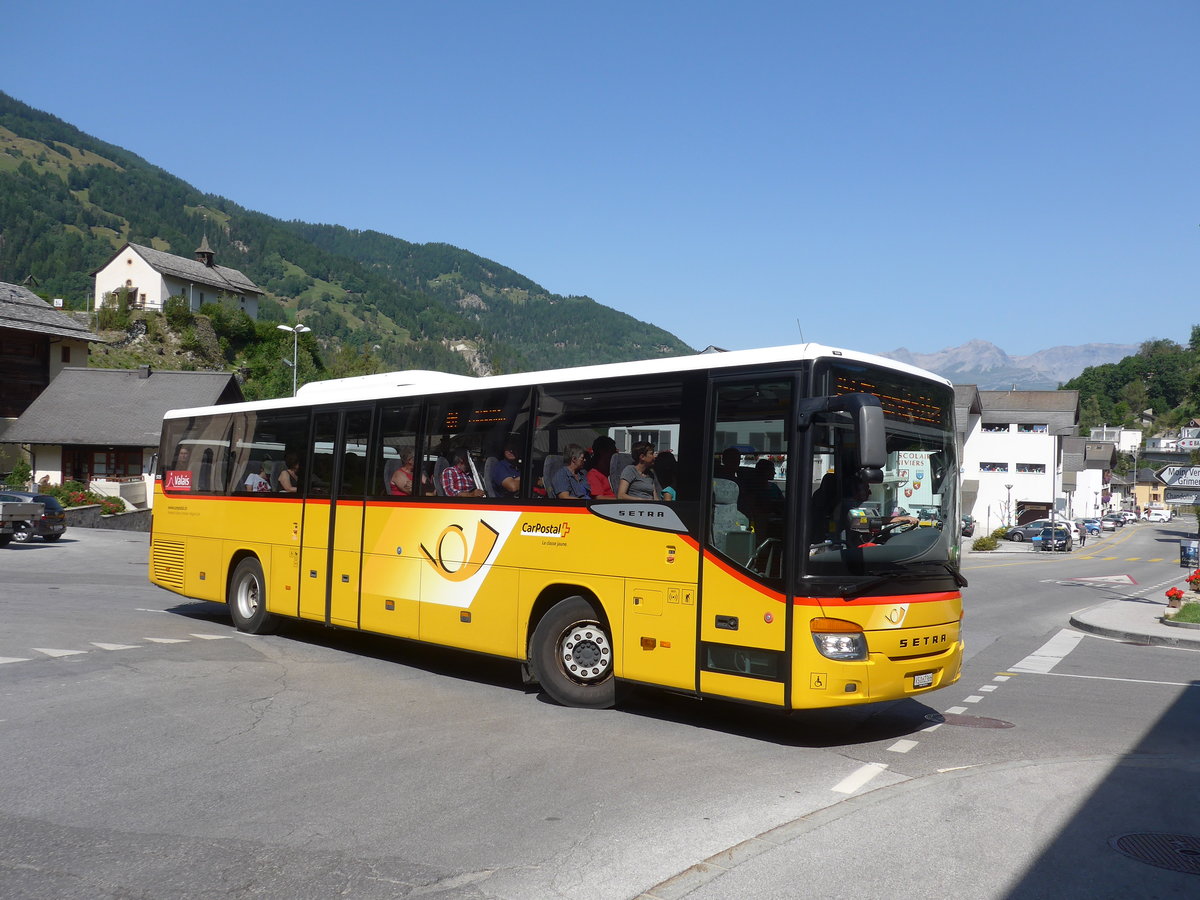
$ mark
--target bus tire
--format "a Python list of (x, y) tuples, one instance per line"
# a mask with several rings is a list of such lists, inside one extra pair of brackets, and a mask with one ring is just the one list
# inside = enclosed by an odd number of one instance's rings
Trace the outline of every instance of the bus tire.
[(280, 619), (267, 611), (265, 581), (260, 563), (255, 557), (245, 557), (236, 566), (230, 580), (227, 601), (234, 624), (239, 631), (259, 635), (273, 633), (279, 628)]
[(570, 707), (602, 709), (615, 706), (616, 688), (613, 673), (613, 650), (611, 637), (592, 605), (582, 597), (574, 596), (558, 602), (541, 619), (533, 632), (529, 656), (530, 665), (538, 681), (549, 696), (562, 705)]

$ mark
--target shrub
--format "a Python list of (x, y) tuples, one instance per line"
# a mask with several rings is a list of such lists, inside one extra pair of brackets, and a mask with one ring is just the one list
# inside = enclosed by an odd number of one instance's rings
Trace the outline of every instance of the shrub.
[(1007, 526), (1000, 526), (991, 533), (990, 537), (998, 541), (1006, 539), (1008, 528)]
[(191, 325), (194, 319), (187, 299), (181, 296), (172, 296), (165, 301), (163, 311), (169, 325), (174, 331), (179, 332)]
[(12, 470), (4, 480), (5, 486), (15, 489), (22, 489), (26, 487), (32, 479), (32, 469), (29, 462), (23, 459), (16, 462)]
[(982, 536), (974, 540), (972, 544), (972, 550), (979, 551), (990, 551), (995, 550), (998, 544), (997, 538), (994, 535)]
[(91, 505), (100, 505), (102, 514), (112, 514), (124, 512), (126, 508), (124, 502), (117, 498), (105, 496), (86, 489), (84, 485), (76, 481), (69, 481), (61, 485), (42, 486), (41, 493), (55, 497), (61, 505), (67, 508)]

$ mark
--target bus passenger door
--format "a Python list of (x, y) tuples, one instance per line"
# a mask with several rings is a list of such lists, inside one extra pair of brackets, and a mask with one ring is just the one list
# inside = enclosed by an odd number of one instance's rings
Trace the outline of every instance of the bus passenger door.
[(300, 617), (348, 627), (358, 627), (363, 523), (371, 410), (362, 408), (339, 412), (323, 412), (315, 414), (309, 455), (308, 498), (302, 548)]
[(711, 489), (705, 524), (698, 655), (699, 685), (702, 692), (782, 706), (788, 699), (791, 604), (784, 580), (793, 524), (786, 501), (792, 437), (792, 378), (789, 374), (714, 379), (710, 440), (712, 452), (708, 470)]

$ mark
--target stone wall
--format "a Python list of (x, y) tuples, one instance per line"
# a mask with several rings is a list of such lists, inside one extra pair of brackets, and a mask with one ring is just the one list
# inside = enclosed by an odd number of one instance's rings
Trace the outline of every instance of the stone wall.
[(151, 510), (143, 510), (107, 515), (102, 515), (100, 505), (77, 506), (65, 509), (68, 528), (96, 528), (144, 532), (150, 532)]

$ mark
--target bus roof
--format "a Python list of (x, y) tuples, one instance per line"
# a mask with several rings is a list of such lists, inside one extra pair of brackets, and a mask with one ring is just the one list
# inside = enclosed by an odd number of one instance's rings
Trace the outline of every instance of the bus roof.
[(336, 402), (349, 403), (395, 397), (416, 396), (467, 389), (483, 390), (560, 382), (618, 378), (627, 376), (717, 369), (785, 362), (799, 362), (826, 357), (839, 357), (921, 377), (949, 386), (947, 379), (920, 368), (875, 355), (810, 343), (759, 349), (707, 352), (681, 357), (670, 357), (490, 376), (470, 376), (423, 370), (408, 370), (307, 383), (298, 390), (296, 397), (187, 409), (168, 410), (164, 418), (259, 410), (283, 409)]

